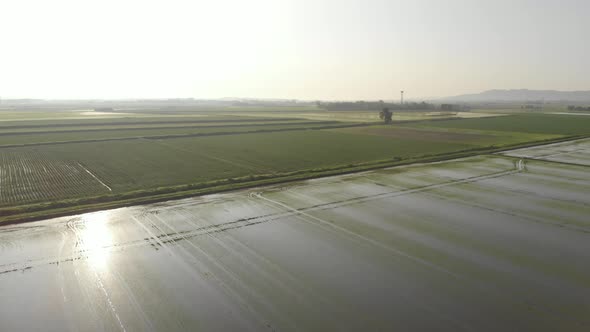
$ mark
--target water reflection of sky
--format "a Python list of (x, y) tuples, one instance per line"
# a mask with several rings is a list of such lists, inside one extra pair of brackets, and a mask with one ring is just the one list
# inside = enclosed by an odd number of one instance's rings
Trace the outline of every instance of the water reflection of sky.
[(108, 211), (99, 211), (101, 212), (92, 213), (84, 215), (83, 220), (83, 224), (79, 233), (81, 250), (87, 255), (89, 264), (96, 270), (104, 270), (108, 268), (108, 266), (110, 255), (110, 248), (113, 243), (113, 239), (109, 224), (110, 212)]

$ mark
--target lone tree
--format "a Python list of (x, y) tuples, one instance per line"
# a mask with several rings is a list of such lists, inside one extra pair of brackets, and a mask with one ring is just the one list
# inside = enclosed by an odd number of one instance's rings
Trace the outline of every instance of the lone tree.
[(389, 109), (390, 108), (383, 108), (379, 115), (381, 120), (383, 120), (385, 124), (391, 124), (392, 122), (393, 111), (392, 113)]

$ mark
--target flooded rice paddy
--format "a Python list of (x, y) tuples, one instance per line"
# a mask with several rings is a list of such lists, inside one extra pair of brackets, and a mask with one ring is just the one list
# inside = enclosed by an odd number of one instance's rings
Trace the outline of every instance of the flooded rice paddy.
[(530, 148), (513, 150), (505, 153), (505, 155), (530, 158), (543, 160), (554, 161), (565, 163), (570, 163), (590, 166), (590, 139), (580, 139), (582, 140), (571, 141), (546, 145)]
[(361, 330), (444, 331), (589, 331), (590, 327), (590, 177), (589, 167), (500, 156), (483, 156), (454, 161), (405, 167), (308, 181), (294, 184), (79, 215), (0, 228), (0, 331), (25, 330), (120, 330), (291, 331)]

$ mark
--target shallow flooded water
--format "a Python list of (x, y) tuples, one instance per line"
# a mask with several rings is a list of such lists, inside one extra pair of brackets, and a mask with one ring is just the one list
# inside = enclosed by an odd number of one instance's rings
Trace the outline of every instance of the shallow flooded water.
[(590, 166), (590, 139), (579, 139), (581, 140), (563, 142), (559, 143), (545, 145), (529, 148), (513, 150), (504, 153), (505, 155), (530, 158), (542, 160), (552, 161), (576, 164)]
[(424, 165), (418, 165), (303, 182), (294, 184), (100, 212), (0, 228), (0, 331), (124, 330), (286, 331), (367, 330), (586, 331), (590, 330), (590, 176), (589, 167), (495, 156)]

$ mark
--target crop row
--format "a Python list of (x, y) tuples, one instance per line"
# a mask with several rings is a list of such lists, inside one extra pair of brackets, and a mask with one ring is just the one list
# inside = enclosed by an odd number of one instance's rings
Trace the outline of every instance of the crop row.
[(42, 151), (30, 149), (0, 151), (0, 206), (12, 205), (84, 196), (94, 193), (100, 193), (107, 190), (98, 182), (79, 164), (74, 161), (57, 159)]

